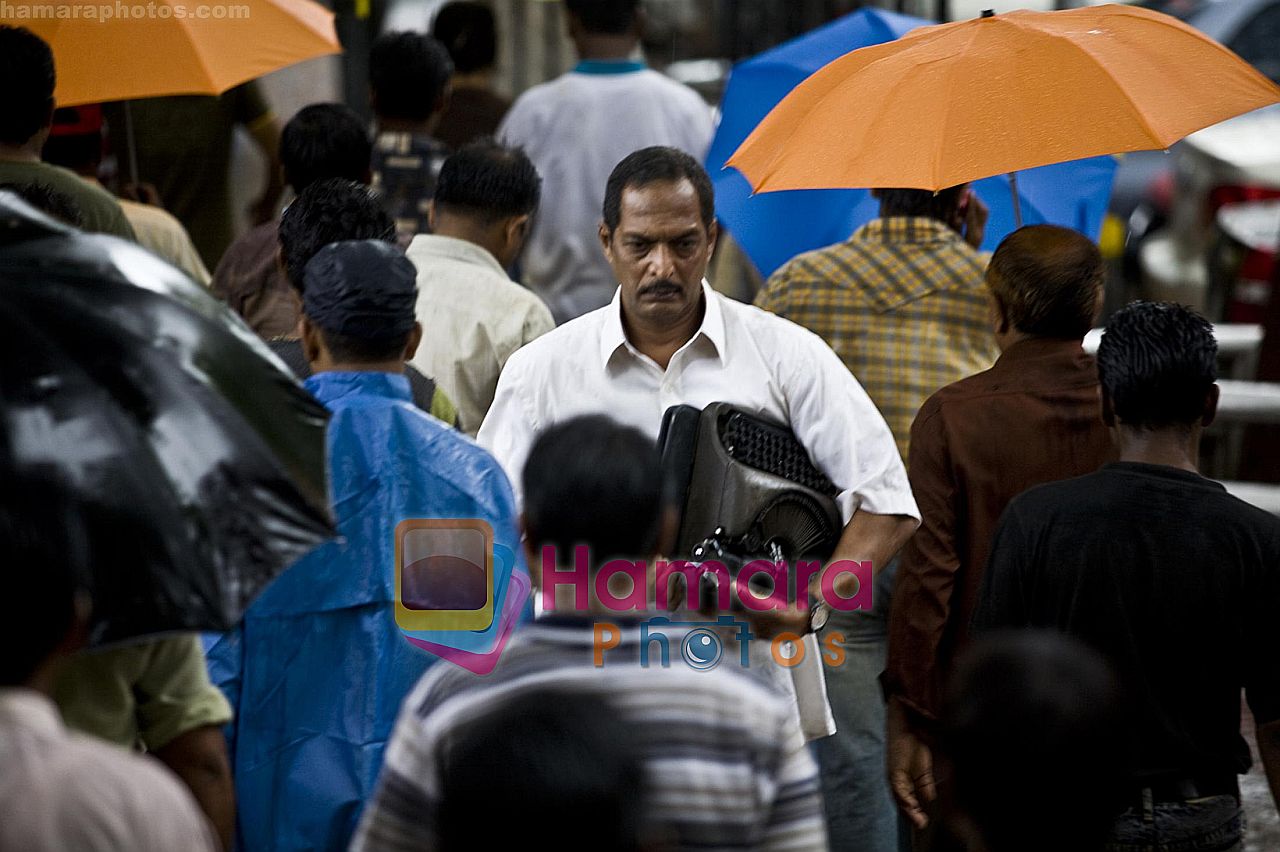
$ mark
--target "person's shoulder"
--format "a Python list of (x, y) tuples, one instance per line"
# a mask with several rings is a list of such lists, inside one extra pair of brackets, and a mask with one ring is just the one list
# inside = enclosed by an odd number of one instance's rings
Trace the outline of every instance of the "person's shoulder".
[(1090, 512), (1095, 503), (1108, 504), (1107, 485), (1110, 479), (1110, 473), (1105, 469), (1077, 476), (1034, 485), (1014, 497), (1009, 504), (1009, 510), (1024, 517), (1046, 522), (1065, 512)]

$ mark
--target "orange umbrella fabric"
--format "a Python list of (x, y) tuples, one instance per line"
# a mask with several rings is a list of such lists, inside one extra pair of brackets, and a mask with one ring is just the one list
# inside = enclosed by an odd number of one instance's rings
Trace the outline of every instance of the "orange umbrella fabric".
[(234, 86), (299, 61), (342, 51), (333, 26), (333, 14), (312, 0), (233, 0), (223, 3), (164, 0), (100, 0), (96, 2), (19, 0), (0, 4), (0, 23), (26, 27), (47, 41), (53, 50), (57, 75), (56, 100), (60, 106), (177, 94), (220, 94)]
[(726, 163), (742, 171), (756, 191), (804, 189), (900, 187), (936, 190), (989, 176), (1098, 155), (1164, 148), (1195, 130), (1280, 100), (1280, 89), (1229, 50), (1172, 17), (1137, 7), (1109, 5), (1050, 12), (1024, 11), (917, 29), (896, 41), (856, 50), (826, 65), (793, 90), (757, 127)]

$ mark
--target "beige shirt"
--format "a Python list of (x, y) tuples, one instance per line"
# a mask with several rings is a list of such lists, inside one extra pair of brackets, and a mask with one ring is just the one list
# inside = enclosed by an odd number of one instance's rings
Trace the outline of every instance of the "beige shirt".
[(458, 408), (460, 429), (474, 438), (493, 400), (500, 372), (513, 352), (555, 327), (548, 307), (533, 293), (511, 280), (490, 252), (468, 241), (445, 236), (420, 234), (414, 237), (406, 254), (417, 268), (418, 299), (417, 315), (424, 328), (423, 339), (411, 363), (436, 381)]
[(59, 850), (161, 852), (215, 850), (211, 829), (186, 788), (158, 760), (130, 753), (94, 739), (66, 731), (51, 700), (36, 691), (19, 688), (0, 688), (0, 835), (0, 849), (39, 852)]
[(163, 209), (155, 206), (121, 199), (119, 203), (126, 218), (136, 234), (138, 243), (148, 250), (175, 266), (201, 285), (209, 286), (211, 276), (195, 247), (188, 233), (179, 220)]

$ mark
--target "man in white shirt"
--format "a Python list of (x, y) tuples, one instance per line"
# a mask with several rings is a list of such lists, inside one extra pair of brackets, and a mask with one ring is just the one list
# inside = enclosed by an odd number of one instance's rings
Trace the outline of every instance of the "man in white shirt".
[[(886, 565), (918, 525), (918, 512), (891, 432), (863, 389), (821, 338), (788, 321), (715, 293), (703, 279), (716, 237), (713, 189), (704, 168), (686, 153), (656, 146), (635, 152), (619, 163), (608, 180), (598, 238), (620, 285), (611, 304), (552, 331), (512, 355), (500, 378), (495, 399), (477, 439), (498, 458), (515, 483), (536, 436), (552, 425), (580, 414), (603, 413), (656, 438), (665, 410), (681, 403), (701, 408), (720, 400), (789, 425), (816, 465), (841, 489), (837, 498), (846, 527), (831, 560), (870, 560), (877, 571)], [(834, 732), (813, 635), (807, 634), (804, 661), (788, 670), (768, 662), (767, 643), (752, 643), (765, 649), (764, 673), (782, 689), (796, 694), (804, 732), (811, 740)], [(792, 612), (792, 628), (804, 634), (809, 614)], [(837, 580), (837, 593), (849, 595)]]
[(581, 61), (572, 71), (524, 93), (511, 108), (498, 131), (504, 141), (524, 147), (543, 178), (546, 197), (556, 202), (544, 208), (535, 225), (522, 264), (521, 279), (545, 300), (560, 323), (607, 304), (617, 282), (595, 244), (598, 216), (606, 181), (614, 165), (631, 152), (647, 146), (668, 144), (703, 160), (714, 132), (711, 110), (694, 91), (637, 61), (643, 19), (638, 0), (566, 0), (570, 34)]
[(415, 235), (406, 254), (417, 269), (418, 297), (417, 312), (428, 328), (411, 363), (425, 374), (434, 377), (457, 407), (460, 429), (474, 437), (492, 401), (500, 371), (513, 351), (556, 326), (550, 312), (536, 295), (509, 279), (507, 272), (521, 251), (539, 201), (541, 183), (536, 169), (521, 150), (504, 147), (489, 140), (469, 144), (446, 160), (439, 175), (430, 213), (432, 233)]
[(157, 758), (130, 753), (106, 742), (68, 731), (50, 697), (58, 664), (82, 644), (87, 633), (88, 599), (85, 593), (88, 556), (81, 518), (59, 487), (9, 469), (0, 478), (0, 563), (5, 566), (6, 587), (0, 603), (0, 710), (0, 849), (33, 852), (73, 849), (89, 852), (186, 850), (212, 852), (216, 847), (211, 827), (185, 786)]

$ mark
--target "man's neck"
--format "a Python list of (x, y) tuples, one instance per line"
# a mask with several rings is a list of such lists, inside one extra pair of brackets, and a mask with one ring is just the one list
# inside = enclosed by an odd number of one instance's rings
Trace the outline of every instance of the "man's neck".
[(436, 115), (435, 114), (424, 120), (395, 119), (391, 118), (379, 118), (377, 124), (378, 132), (404, 133), (429, 136), (433, 134), (436, 124)]
[(1194, 427), (1188, 432), (1184, 429), (1140, 430), (1123, 426), (1112, 427), (1120, 449), (1119, 461), (1172, 467), (1198, 474), (1198, 448), (1201, 429)]
[(405, 365), (403, 361), (396, 360), (364, 363), (360, 362), (331, 361), (322, 357), (309, 363), (313, 374), (324, 372), (380, 372), (395, 375), (404, 375)]
[(452, 79), (452, 83), (454, 90), (465, 88), (470, 89), (491, 89), (494, 70), (489, 68), (465, 73), (456, 73)]
[(463, 217), (444, 214), (437, 207), (437, 215), (433, 231), (435, 235), (455, 238), (475, 245), (485, 250), (502, 266), (502, 261), (500, 256), (501, 246), (491, 229)]
[(705, 294), (699, 301), (697, 310), (673, 325), (654, 328), (647, 328), (631, 319), (623, 312), (622, 321), (625, 335), (630, 343), (640, 352), (654, 361), (661, 369), (666, 370), (673, 355), (696, 334), (704, 319), (706, 308)]
[(40, 150), (33, 147), (28, 143), (21, 145), (0, 144), (0, 160), (14, 162), (37, 163), (41, 161)]
[(577, 44), (577, 51), (580, 59), (588, 61), (613, 61), (626, 60), (633, 57), (637, 44), (637, 39), (632, 35), (586, 34), (580, 38)]

